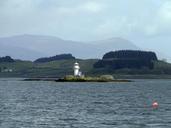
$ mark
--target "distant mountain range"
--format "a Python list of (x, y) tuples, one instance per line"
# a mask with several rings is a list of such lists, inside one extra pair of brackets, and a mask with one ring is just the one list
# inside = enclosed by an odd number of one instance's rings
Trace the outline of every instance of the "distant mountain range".
[(88, 42), (80, 42), (68, 40), (64, 40), (57, 37), (50, 36), (34, 35), (21, 35), (17, 36), (14, 36), (10, 37), (0, 38), (0, 56), (3, 56), (8, 55), (13, 57), (14, 58), (22, 59), (27, 60), (34, 60), (41, 57), (53, 56), (54, 55), (66, 53), (70, 53), (74, 56), (78, 58), (84, 58), (82, 59), (93, 58), (102, 58), (102, 55), (107, 52), (117, 50), (125, 50), (123, 49), (135, 50), (139, 49), (138, 47), (131, 42), (122, 38), (113, 38), (104, 40)]
[(6, 56), (8, 55), (13, 57), (14, 58), (28, 60), (32, 60), (38, 58), (43, 55), (45, 56), (47, 54), (40, 53), (36, 51), (26, 48), (22, 48), (17, 46), (14, 46), (9, 44), (5, 44), (3, 40), (2, 42), (0, 38), (0, 56), (3, 57), (1, 56)]

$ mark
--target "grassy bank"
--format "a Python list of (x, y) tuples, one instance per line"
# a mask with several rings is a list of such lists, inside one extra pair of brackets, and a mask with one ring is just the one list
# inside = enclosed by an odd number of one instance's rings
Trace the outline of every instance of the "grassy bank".
[[(34, 63), (30, 61), (17, 61), (13, 63), (0, 63), (1, 70), (0, 75), (0, 77), (11, 77), (40, 78), (44, 77), (45, 78), (56, 78), (63, 77), (67, 75), (73, 74), (73, 65), (75, 61), (76, 60), (58, 60), (60, 61), (55, 61), (44, 63)], [(171, 64), (161, 61), (155, 62), (154, 70), (150, 70), (146, 68), (140, 69), (122, 69), (118, 70), (106, 69), (95, 69), (93, 68), (93, 64), (99, 60), (95, 59), (88, 59), (86, 60), (78, 60), (79, 64), (80, 64), (81, 70), (85, 76), (98, 77), (101, 75), (108, 74), (113, 75), (115, 78), (120, 79), (171, 79)], [(3, 72), (2, 70), (3, 68), (11, 69), (14, 71), (10, 72)]]

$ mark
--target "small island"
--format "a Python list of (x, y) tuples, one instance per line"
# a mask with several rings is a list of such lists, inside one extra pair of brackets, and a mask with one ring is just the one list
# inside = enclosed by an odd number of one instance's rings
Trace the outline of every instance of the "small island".
[(114, 79), (113, 76), (109, 75), (103, 75), (99, 77), (76, 77), (72, 75), (67, 75), (66, 77), (57, 79), (55, 78), (28, 78), (23, 80), (26, 81), (47, 81), (62, 82), (132, 82), (131, 80), (121, 79)]
[(99, 77), (77, 77), (70, 75), (69, 75), (65, 77), (54, 81), (59, 82), (131, 82), (131, 80), (118, 79), (114, 79), (113, 76), (109, 75), (103, 75)]
[(59, 79), (53, 78), (34, 78), (24, 79), (24, 81), (48, 81), (63, 82), (131, 82), (131, 80), (119, 79), (113, 79), (115, 78), (111, 75), (102, 75), (98, 77), (94, 77), (86, 76), (80, 71), (80, 67), (78, 62), (75, 62), (73, 67), (74, 73), (74, 75), (67, 75), (63, 78), (57, 78)]
[(57, 80), (54, 81), (59, 82), (132, 82), (129, 80), (119, 80), (113, 79), (115, 78), (111, 75), (102, 75), (99, 77), (91, 77), (89, 76), (87, 77), (83, 74), (82, 73), (80, 70), (80, 67), (78, 62), (75, 62), (73, 69), (74, 69), (74, 75), (68, 75), (63, 78), (61, 78)]

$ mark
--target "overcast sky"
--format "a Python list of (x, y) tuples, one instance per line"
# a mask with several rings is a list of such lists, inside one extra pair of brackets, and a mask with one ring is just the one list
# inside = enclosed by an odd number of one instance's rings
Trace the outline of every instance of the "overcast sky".
[[(155, 47), (157, 49), (163, 51), (167, 50), (170, 51), (168, 45), (170, 45), (171, 37), (170, 39), (171, 31), (171, 0), (0, 0), (0, 37), (7, 36), (22, 34), (28, 34), (49, 35), (56, 36), (61, 38), (66, 39), (81, 41), (87, 41), (96, 40), (114, 37), (122, 37), (132, 41), (139, 46), (143, 46), (149, 48)], [(167, 54), (171, 54), (168, 51)]]

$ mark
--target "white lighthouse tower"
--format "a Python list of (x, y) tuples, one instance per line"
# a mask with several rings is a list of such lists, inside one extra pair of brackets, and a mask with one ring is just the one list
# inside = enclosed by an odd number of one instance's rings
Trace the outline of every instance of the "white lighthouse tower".
[(74, 65), (73, 69), (74, 67), (74, 76), (80, 76), (81, 75), (79, 69), (80, 71), (80, 68), (79, 63), (75, 62)]

